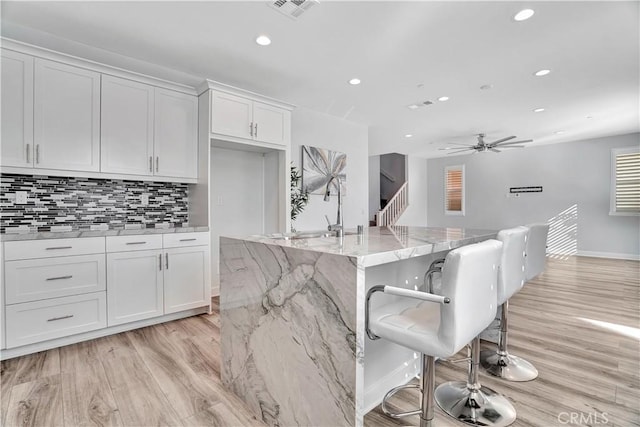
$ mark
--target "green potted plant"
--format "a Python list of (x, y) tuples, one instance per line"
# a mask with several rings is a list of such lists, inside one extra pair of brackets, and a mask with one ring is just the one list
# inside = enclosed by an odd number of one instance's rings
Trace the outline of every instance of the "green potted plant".
[[(303, 211), (309, 200), (309, 195), (307, 190), (301, 188), (302, 173), (293, 165), (291, 167), (291, 219), (293, 223), (298, 215)], [(293, 225), (291, 230), (295, 232)]]

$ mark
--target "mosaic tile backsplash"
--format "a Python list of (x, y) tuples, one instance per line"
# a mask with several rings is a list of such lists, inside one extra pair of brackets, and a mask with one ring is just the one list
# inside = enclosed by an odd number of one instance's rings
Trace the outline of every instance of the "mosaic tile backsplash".
[[(111, 229), (124, 229), (126, 224), (141, 224), (142, 228), (169, 227), (181, 227), (188, 223), (188, 184), (83, 178), (32, 176), (13, 174), (1, 174), (0, 179), (0, 233), (4, 233), (20, 226), (28, 226), (33, 231), (51, 231), (51, 227), (71, 226), (73, 231), (89, 229), (93, 225), (106, 224)], [(26, 192), (27, 204), (16, 204), (16, 192)], [(142, 202), (147, 198), (148, 204)]]

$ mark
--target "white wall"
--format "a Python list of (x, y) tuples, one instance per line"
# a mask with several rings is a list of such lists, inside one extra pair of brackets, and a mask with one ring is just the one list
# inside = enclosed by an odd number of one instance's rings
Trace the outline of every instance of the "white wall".
[[(369, 187), (368, 167), (368, 127), (322, 113), (316, 112), (302, 107), (294, 110), (292, 114), (292, 134), (291, 153), (292, 163), (301, 170), (301, 145), (320, 147), (346, 153), (347, 163), (346, 196), (343, 197), (343, 215), (346, 228), (354, 228), (358, 225), (367, 225)], [(327, 225), (324, 215), (328, 215), (332, 222), (335, 222), (337, 207), (337, 197), (332, 195), (330, 202), (324, 202), (322, 195), (310, 195), (310, 202), (292, 225), (297, 231), (326, 229)]]
[(409, 205), (396, 224), (408, 226), (427, 226), (427, 216), (428, 188), (427, 159), (411, 156), (407, 156), (407, 179), (409, 187), (409, 192), (408, 197)]
[[(636, 133), (617, 136), (535, 147), (535, 143), (524, 149), (512, 149), (497, 153), (479, 153), (471, 155), (428, 159), (428, 210), (429, 226), (478, 227), (496, 229), (539, 221), (545, 221), (575, 206), (577, 210), (577, 254), (634, 258), (640, 257), (640, 218), (636, 216), (609, 216), (611, 148), (640, 145), (640, 135)], [(466, 212), (465, 217), (444, 215), (444, 166), (465, 164)], [(510, 187), (543, 186), (543, 193), (523, 194), (519, 197), (507, 197)]]

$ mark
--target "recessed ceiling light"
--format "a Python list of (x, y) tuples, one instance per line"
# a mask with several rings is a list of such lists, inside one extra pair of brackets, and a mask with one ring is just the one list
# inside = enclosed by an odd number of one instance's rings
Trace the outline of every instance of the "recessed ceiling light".
[(449, 97), (445, 96), (441, 96), (443, 97), (439, 97), (438, 100), (439, 101), (445, 101), (449, 100)]
[(354, 85), (359, 85), (361, 82), (361, 80), (357, 78), (353, 78), (349, 80), (349, 84)]
[(271, 40), (268, 36), (264, 35), (261, 35), (256, 38), (256, 43), (262, 46), (266, 46), (271, 44)]
[(532, 111), (537, 113), (545, 111), (545, 109), (543, 108), (537, 108)]
[(412, 110), (418, 109), (421, 106), (417, 104), (411, 104), (406, 107)]
[(590, 116), (586, 116), (586, 119), (593, 119), (593, 116), (589, 115)]
[(562, 130), (560, 130), (553, 133), (560, 135), (561, 134), (563, 134), (567, 132), (563, 130)]
[(405, 134), (405, 136), (404, 134), (405, 138), (410, 138), (414, 136), (411, 134)]
[(534, 15), (535, 12), (531, 9), (524, 9), (519, 12), (514, 16), (514, 20), (517, 21), (522, 21), (526, 20), (530, 18)]
[(493, 86), (490, 84), (487, 84), (480, 86), (480, 89), (483, 90), (488, 90), (492, 88)]
[(546, 69), (542, 69), (534, 73), (535, 76), (544, 76), (550, 73), (550, 70)]

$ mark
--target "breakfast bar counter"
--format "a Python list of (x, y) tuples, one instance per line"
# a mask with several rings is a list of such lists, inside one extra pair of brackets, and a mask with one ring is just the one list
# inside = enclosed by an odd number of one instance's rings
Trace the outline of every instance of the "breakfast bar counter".
[(373, 285), (386, 284), (414, 289), (422, 285), (424, 274), (432, 261), (444, 257), (449, 250), (495, 237), (497, 232), (489, 230), (392, 226), (368, 228), (361, 234), (347, 234), (343, 238), (309, 235), (278, 235), (220, 238), (220, 300), (222, 361), (221, 370), (223, 384), (246, 402), (252, 411), (269, 425), (278, 426), (309, 425), (343, 426), (362, 425), (364, 415), (378, 404), (389, 389), (408, 381), (419, 372), (420, 355), (389, 342), (371, 341), (365, 336), (364, 303), (367, 290)]

